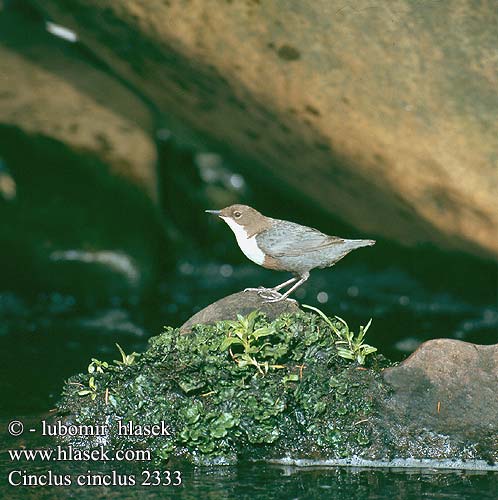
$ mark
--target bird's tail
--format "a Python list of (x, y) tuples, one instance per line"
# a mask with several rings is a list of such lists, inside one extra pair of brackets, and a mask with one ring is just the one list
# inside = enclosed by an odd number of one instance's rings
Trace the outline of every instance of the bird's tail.
[(351, 250), (354, 249), (368, 246), (372, 246), (377, 242), (374, 240), (364, 240), (361, 239), (357, 240), (346, 240), (348, 246)]

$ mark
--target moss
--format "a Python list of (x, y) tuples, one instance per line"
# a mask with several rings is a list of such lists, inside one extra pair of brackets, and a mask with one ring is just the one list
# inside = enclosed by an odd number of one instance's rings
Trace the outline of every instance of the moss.
[[(73, 376), (65, 385), (58, 410), (72, 423), (86, 424), (107, 423), (110, 429), (107, 443), (110, 448), (148, 448), (158, 460), (176, 456), (195, 463), (233, 463), (239, 458), (264, 459), (291, 455), (313, 458), (371, 455), (370, 447), (373, 430), (369, 417), (375, 412), (376, 402), (386, 391), (380, 381), (380, 369), (389, 363), (381, 356), (376, 354), (367, 357), (366, 368), (338, 356), (333, 332), (328, 323), (314, 313), (300, 312), (281, 316), (271, 323), (263, 314), (253, 314), (249, 327), (254, 334), (248, 348), (227, 340), (240, 325), (235, 322), (223, 321), (213, 325), (196, 325), (190, 335), (181, 335), (178, 329), (166, 328), (163, 334), (149, 340), (149, 348), (130, 365), (110, 365), (105, 371)], [(116, 422), (120, 419), (142, 424), (156, 424), (163, 421), (169, 426), (171, 436), (150, 437), (118, 436)], [(89, 447), (95, 445), (91, 437), (79, 437), (76, 445)], [(246, 349), (261, 369), (242, 360)], [(88, 389), (91, 376), (96, 387), (96, 398)], [(335, 328), (342, 329), (344, 324), (335, 321)]]

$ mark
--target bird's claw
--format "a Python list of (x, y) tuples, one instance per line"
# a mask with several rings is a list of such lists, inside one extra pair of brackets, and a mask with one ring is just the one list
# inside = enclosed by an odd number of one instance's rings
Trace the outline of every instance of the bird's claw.
[(280, 300), (282, 296), (279, 292), (271, 289), (268, 289), (263, 292), (265, 293), (259, 293), (258, 295), (266, 301), (272, 300), (273, 301)]
[(269, 288), (261, 287), (257, 287), (259, 288), (248, 288), (244, 289), (244, 292), (251, 291), (255, 291), (261, 298), (268, 299), (274, 299), (279, 298), (282, 296), (279, 292)]
[(260, 286), (261, 287), (255, 288), (248, 288), (244, 289), (244, 292), (253, 291), (257, 293), (264, 301), (266, 303), (273, 303), (285, 300), (298, 304), (296, 300), (286, 297), (277, 291), (273, 289)]
[(294, 299), (289, 298), (282, 295), (280, 297), (272, 298), (266, 298), (268, 299), (263, 302), (268, 303), (274, 303), (279, 302), (285, 300), (297, 304), (297, 301)]

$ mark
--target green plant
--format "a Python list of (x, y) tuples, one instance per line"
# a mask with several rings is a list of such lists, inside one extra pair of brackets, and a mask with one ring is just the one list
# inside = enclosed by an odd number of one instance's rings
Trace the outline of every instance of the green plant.
[[(257, 327), (257, 322), (260, 312), (256, 310), (244, 317), (237, 314), (237, 320), (233, 321), (227, 321), (227, 325), (229, 329), (228, 335), (223, 341), (220, 346), (220, 351), (229, 350), (232, 357), (239, 367), (244, 367), (248, 365), (253, 365), (261, 375), (265, 375), (270, 368), (283, 368), (283, 365), (270, 365), (268, 360), (262, 361), (260, 360), (265, 357), (270, 357), (270, 353), (265, 349), (273, 344), (263, 339), (276, 333), (274, 326), (267, 323), (261, 326)], [(238, 346), (242, 349), (240, 352), (232, 348)]]
[(365, 327), (360, 326), (359, 332), (357, 336), (350, 330), (347, 324), (342, 318), (335, 316), (336, 321), (341, 323), (342, 328), (338, 328), (322, 311), (315, 307), (303, 304), (303, 307), (310, 309), (319, 314), (330, 327), (339, 339), (335, 341), (338, 355), (343, 358), (351, 360), (355, 360), (361, 365), (363, 365), (367, 356), (377, 351), (377, 348), (363, 342), (366, 334), (372, 322), (371, 318)]
[(109, 368), (109, 364), (105, 361), (101, 361), (95, 358), (92, 358), (91, 362), (88, 367), (88, 373), (92, 374), (93, 373), (102, 373)]
[(127, 355), (118, 343), (114, 344), (116, 345), (122, 357), (122, 361), (116, 360), (113, 361), (118, 365), (124, 366), (128, 366), (132, 365), (135, 361), (135, 360), (139, 355), (138, 353), (134, 352), (130, 354)]
[(90, 394), (91, 396), (92, 401), (96, 399), (97, 393), (97, 385), (95, 381), (95, 379), (92, 375), (89, 380), (88, 385), (88, 389), (83, 389), (79, 391), (78, 390), (78, 395), (81, 396), (85, 396)]

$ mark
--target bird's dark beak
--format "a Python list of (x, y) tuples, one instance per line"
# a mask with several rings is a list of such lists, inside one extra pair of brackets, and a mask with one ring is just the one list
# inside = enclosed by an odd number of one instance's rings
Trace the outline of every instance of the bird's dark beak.
[(219, 210), (205, 210), (206, 213), (208, 213), (212, 214), (217, 215), (219, 216), (221, 213), (221, 211)]

